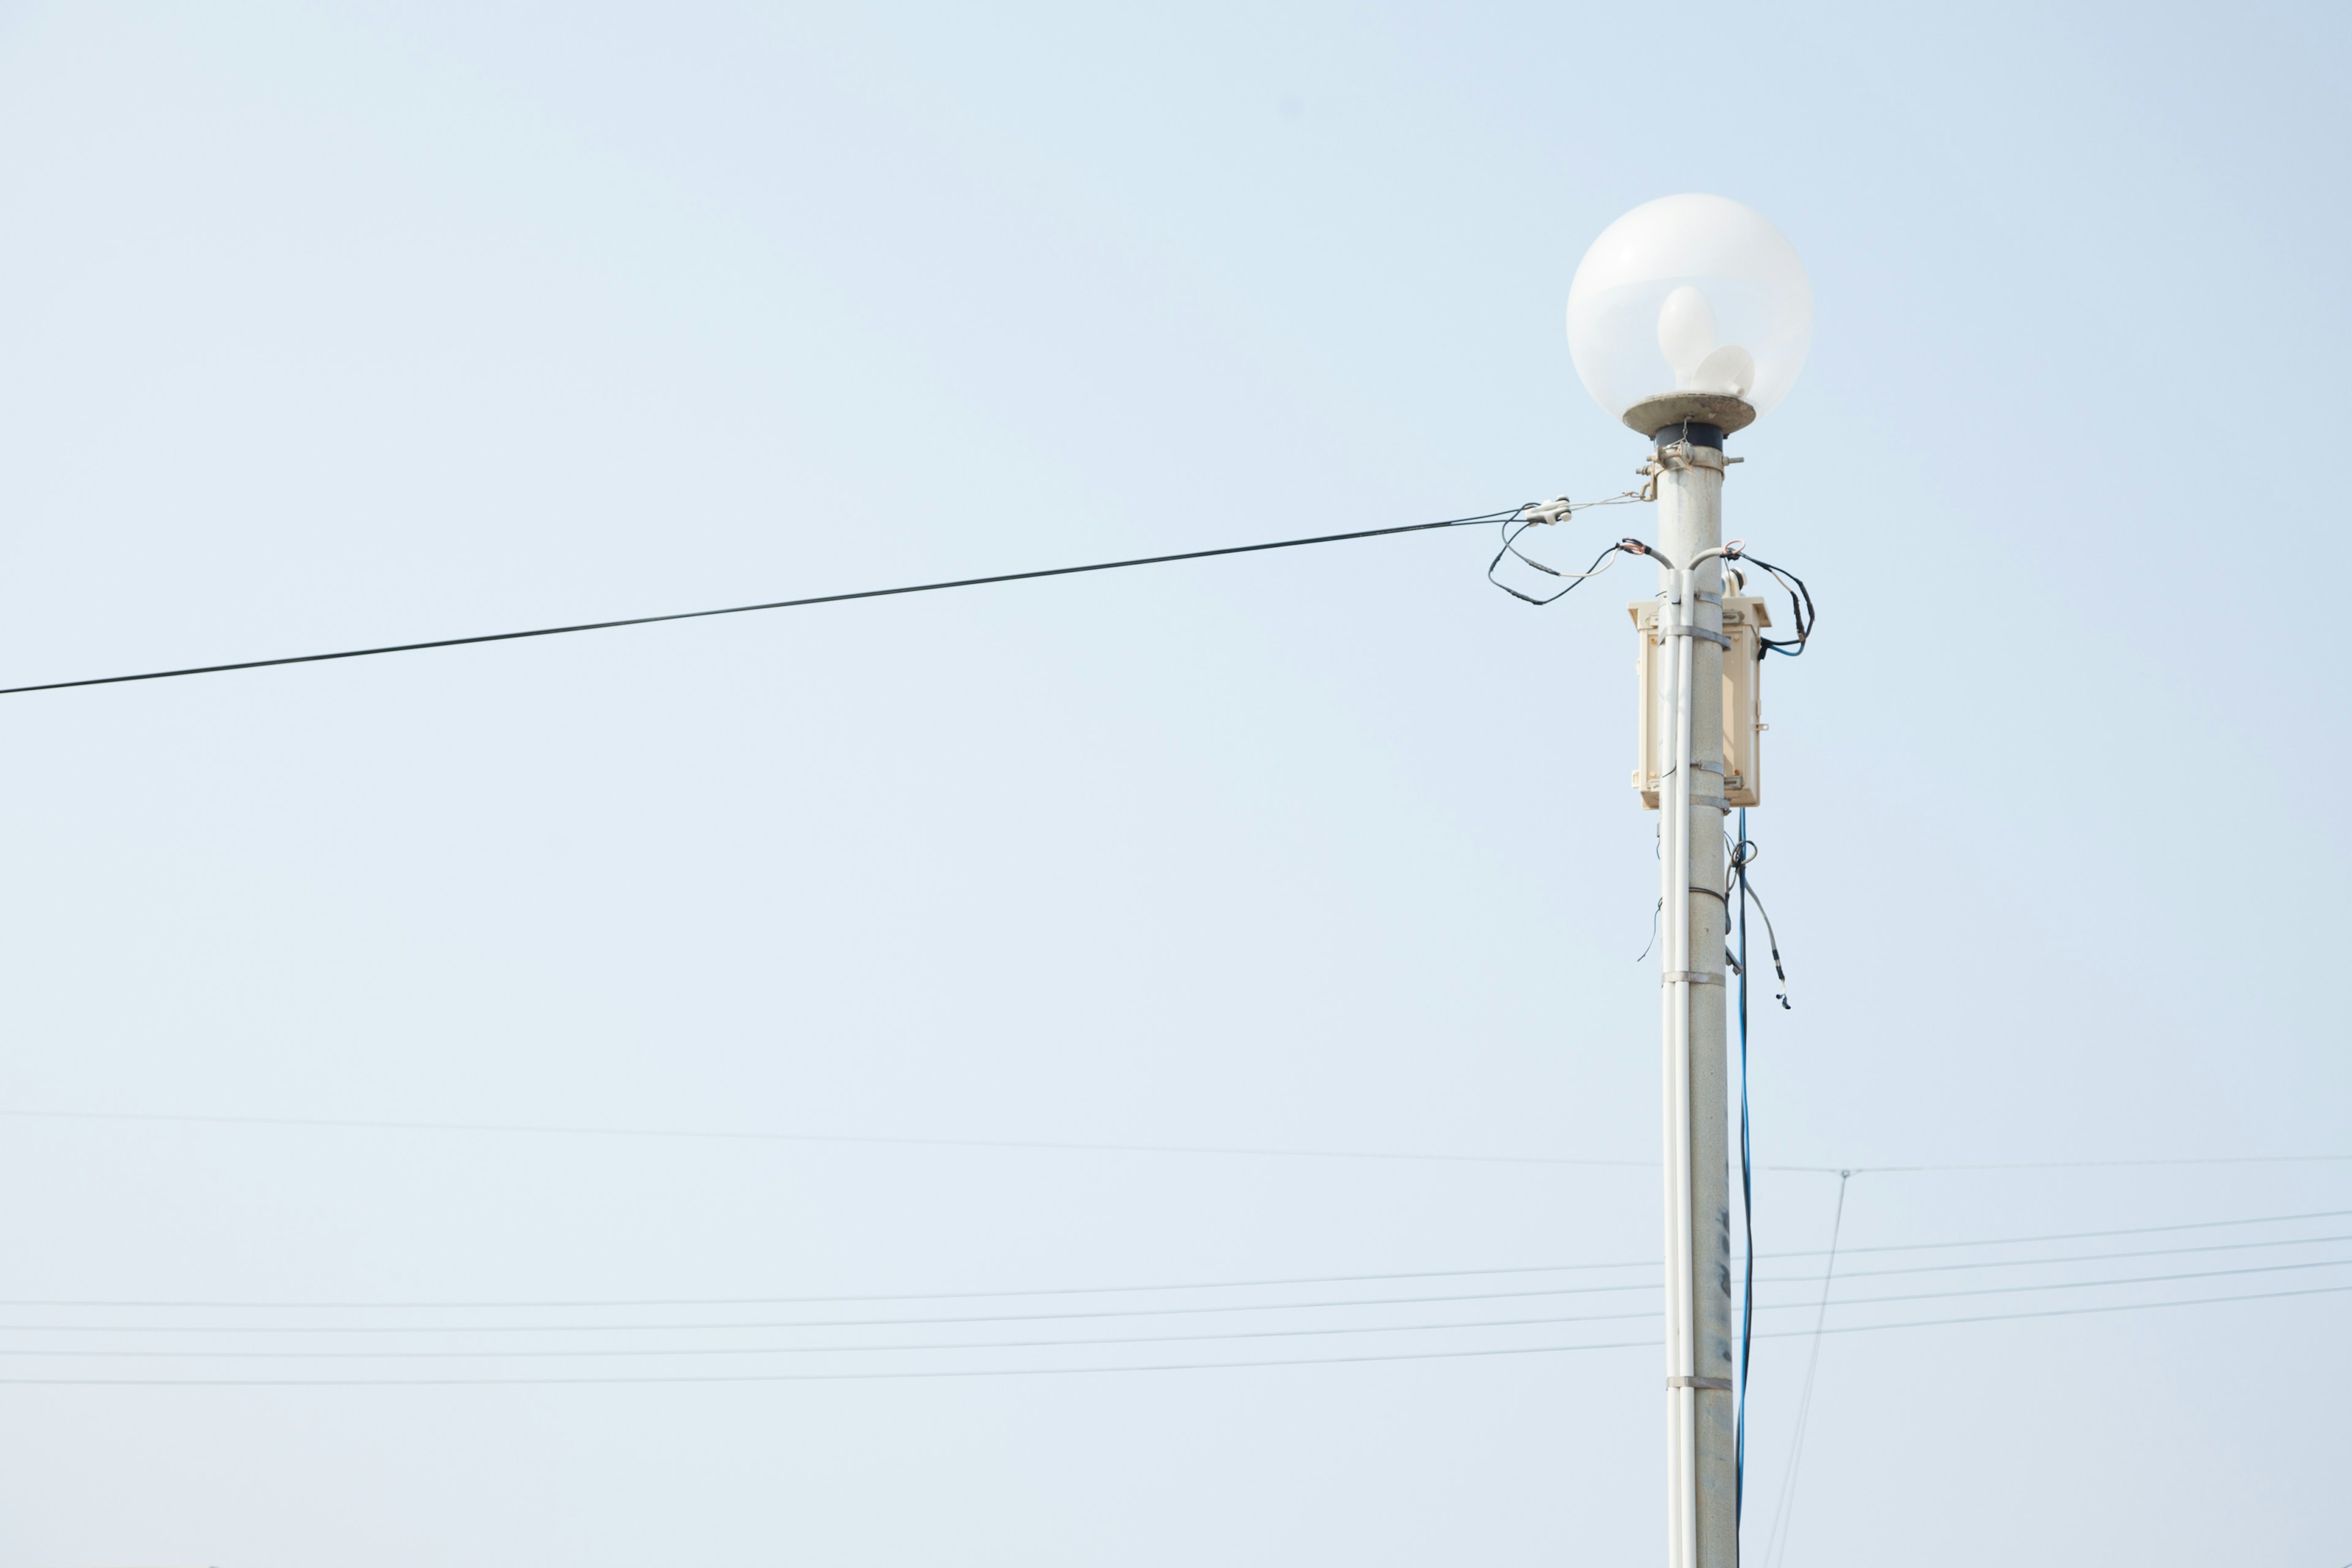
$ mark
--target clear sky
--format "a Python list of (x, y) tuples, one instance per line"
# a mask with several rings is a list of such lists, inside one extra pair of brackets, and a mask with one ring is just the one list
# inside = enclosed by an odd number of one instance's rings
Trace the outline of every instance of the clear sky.
[[(1643, 199), (1706, 189), (1768, 213), (1811, 268), (1819, 327), (1803, 379), (1735, 449), (1727, 525), (1816, 590), (1813, 650), (1767, 668), (1767, 800), (1750, 822), (1796, 1006), (1759, 1012), (1754, 1095), (1759, 1166), (1848, 1166), (1848, 1249), (2352, 1211), (2352, 1161), (2049, 1168), (2043, 1163), (2352, 1155), (2338, 912), (2347, 875), (2342, 632), (2347, 24), (2341, 7), (786, 6), (392, 5), (9, 5), (0, 11), (0, 685), (677, 609), (1419, 521), (1625, 488), (1644, 447), (1585, 398), (1561, 341), (1567, 282), (1593, 234)], [(1631, 794), (1633, 566), (1540, 613), (1483, 583), (1489, 536), (1460, 531), (940, 595), (0, 702), (0, 1568), (436, 1563), (1525, 1564), (1650, 1561), (1663, 1535), (1658, 1363), (1649, 1294), (1645, 1270), (789, 1307), (774, 1300), (1491, 1270), (1654, 1260), (1658, 1221), (1653, 824)], [(1840, 1271), (2013, 1263), (1847, 1280), (1832, 1327), (1980, 1314), (2014, 1321), (1827, 1336), (1785, 1542), (1790, 1565), (2352, 1561), (2352, 1221), (2319, 1218), (1997, 1249), (1851, 1253)], [(1795, 1433), (1819, 1257), (1763, 1260), (1748, 1545), (1762, 1563)], [(1465, 1155), (1378, 1159), (278, 1125), (177, 1116)], [(1759, 1250), (1826, 1247), (1838, 1177), (1763, 1170)], [(1561, 558), (1644, 523), (1624, 509), (1575, 521)], [(1321, 1359), (1337, 1365), (1032, 1374), (1053, 1369)], [(2264, 1300), (2065, 1316), (2015, 1314), (2225, 1295)], [(814, 1351), (1097, 1338), (1123, 1346)], [(751, 1381), (940, 1370), (1021, 1375)]]

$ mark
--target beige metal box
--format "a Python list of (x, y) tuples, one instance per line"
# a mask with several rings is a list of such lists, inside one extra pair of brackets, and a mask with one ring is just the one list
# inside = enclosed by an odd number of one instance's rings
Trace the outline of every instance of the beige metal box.
[[(1723, 602), (1723, 632), (1730, 646), (1723, 657), (1723, 718), (1724, 800), (1733, 807), (1759, 805), (1759, 736), (1765, 727), (1759, 717), (1759, 631), (1772, 624), (1764, 602), (1756, 596), (1727, 595)], [(1637, 760), (1632, 781), (1647, 808), (1657, 809), (1659, 781), (1666, 750), (1660, 691), (1663, 639), (1657, 634), (1659, 600), (1650, 599), (1627, 605), (1641, 639), (1638, 658), (1639, 710)]]

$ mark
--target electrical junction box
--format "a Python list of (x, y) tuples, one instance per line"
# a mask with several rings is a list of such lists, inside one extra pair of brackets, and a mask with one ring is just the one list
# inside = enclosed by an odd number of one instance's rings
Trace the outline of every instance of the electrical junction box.
[[(1759, 801), (1759, 737), (1766, 726), (1761, 722), (1759, 689), (1760, 630), (1772, 625), (1763, 599), (1727, 594), (1723, 601), (1723, 633), (1731, 645), (1722, 658), (1723, 798), (1732, 807), (1758, 805)], [(1632, 781), (1648, 809), (1658, 809), (1660, 775), (1673, 765), (1665, 705), (1664, 641), (1657, 632), (1660, 600), (1650, 599), (1627, 605), (1641, 639), (1638, 657), (1639, 713), (1636, 764)]]

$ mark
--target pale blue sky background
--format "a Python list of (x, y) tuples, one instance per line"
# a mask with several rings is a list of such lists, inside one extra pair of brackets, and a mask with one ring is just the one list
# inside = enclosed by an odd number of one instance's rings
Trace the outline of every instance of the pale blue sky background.
[[(1642, 199), (1712, 189), (1767, 212), (1812, 269), (1820, 325), (1803, 380), (1737, 450), (1730, 529), (1812, 581), (1823, 615), (1813, 653), (1767, 670), (1769, 804), (1752, 820), (1799, 1004), (1757, 1037), (1759, 1162), (1860, 1165), (2352, 1154), (2341, 1004), (2342, 527), (2347, 29), (2340, 8), (1031, 7), (410, 5), (0, 8), (0, 685), (702, 605), (1422, 520), (1625, 487), (1643, 451), (1575, 384), (1559, 318), (1584, 245)], [(1594, 1158), (1595, 1168), (0, 1120), (0, 1299), (527, 1301), (982, 1290), (1622, 1261), (1656, 1255), (1653, 824), (1631, 796), (1631, 571), (1538, 615), (1485, 586), (1486, 537), (1444, 534), (1054, 583), (352, 664), (0, 700), (0, 1110), (418, 1120)], [(1657, 1357), (1642, 1349), (1300, 1368), (897, 1382), (398, 1389), (0, 1387), (0, 1568), (129, 1563), (1533, 1563), (1646, 1562), (1660, 1547)], [(2340, 1564), (2352, 1558), (2345, 1294), (1841, 1337), (1826, 1342), (1787, 1563)], [(2352, 1209), (2352, 1163), (1857, 1176), (1844, 1240), (1866, 1247)], [(754, 1372), (799, 1360), (277, 1363), (5, 1357), (0, 1378)], [(923, 1359), (905, 1368), (1296, 1357), (1642, 1338), (1644, 1323)], [(1771, 1340), (1757, 1360), (1750, 1550), (1761, 1548), (1794, 1424), (1802, 1341)], [(1835, 1179), (1766, 1173), (1761, 1249), (1824, 1246)], [(2086, 1295), (1997, 1296), (1991, 1310), (2352, 1282), (2347, 1267)], [(1548, 1300), (1403, 1310), (1411, 1322), (1551, 1314)], [(122, 1347), (126, 1338), (0, 1330), (7, 1348)]]

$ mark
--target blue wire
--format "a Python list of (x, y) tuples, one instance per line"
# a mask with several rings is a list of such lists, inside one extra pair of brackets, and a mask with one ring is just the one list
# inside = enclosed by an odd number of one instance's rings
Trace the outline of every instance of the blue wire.
[(1738, 1522), (1744, 1497), (1744, 1463), (1748, 1373), (1751, 1349), (1754, 1285), (1754, 1249), (1752, 1204), (1752, 1171), (1748, 1089), (1748, 1038), (1746, 846), (1746, 807), (1738, 814), (1738, 847), (1734, 857), (1742, 895), (1738, 921), (1738, 1014), (1740, 1073), (1740, 1136), (1743, 1216), (1746, 1237), (1745, 1277), (1735, 1444), (1735, 1527)]

